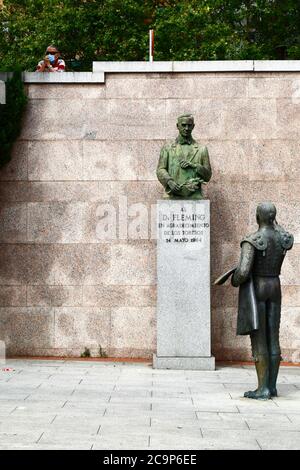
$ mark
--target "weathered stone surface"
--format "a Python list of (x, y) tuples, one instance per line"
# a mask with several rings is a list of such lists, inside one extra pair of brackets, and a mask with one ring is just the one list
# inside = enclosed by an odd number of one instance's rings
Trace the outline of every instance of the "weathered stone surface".
[(125, 180), (156, 180), (155, 173), (157, 162), (157, 156), (164, 141), (118, 141), (110, 142), (109, 141), (87, 141), (83, 142), (83, 179), (88, 180), (99, 180), (103, 181), (108, 180), (112, 181)]
[(113, 285), (156, 285), (155, 262), (156, 258), (155, 249), (151, 243), (135, 242), (130, 243), (120, 243), (116, 245), (112, 245), (110, 249), (111, 264), (105, 275), (105, 283)]
[(62, 307), (60, 308), (55, 308), (55, 347), (60, 348), (67, 348), (72, 347), (81, 348), (83, 353), (85, 347), (98, 347), (107, 348), (110, 343), (110, 310), (108, 309), (85, 307)]
[(17, 203), (15, 204), (1, 204), (0, 211), (0, 224), (1, 228), (0, 235), (0, 242), (3, 243), (27, 242), (27, 210), (26, 203)]
[(52, 202), (51, 204), (39, 203), (32, 203), (28, 204), (28, 241), (34, 242), (53, 243), (76, 243), (83, 241), (83, 219), (84, 203), (74, 203)]
[[(157, 204), (158, 243), (157, 249), (157, 355), (154, 360), (154, 367), (161, 368), (172, 368), (172, 359), (174, 359), (174, 368), (192, 368), (204, 367), (210, 370), (214, 367), (214, 361), (211, 361), (210, 304), (210, 220), (209, 201), (205, 200), (194, 201), (180, 200), (160, 200)], [(197, 223), (196, 234), (191, 234), (191, 227)], [(201, 361), (204, 357), (208, 361)], [(171, 225), (175, 227), (170, 230)]]
[(55, 246), (56, 253), (55, 264), (53, 268), (55, 275), (55, 285), (95, 285), (105, 283), (107, 278), (107, 272), (110, 266), (110, 251), (109, 247), (103, 244), (63, 244)]
[(241, 78), (229, 77), (217, 77), (213, 80), (209, 77), (187, 77), (177, 74), (177, 77), (165, 78), (163, 80), (161, 76), (155, 76), (128, 78), (124, 80), (124, 76), (119, 76), (113, 75), (109, 76), (106, 82), (106, 98), (131, 99), (165, 99), (170, 98), (174, 99), (199, 98), (205, 99), (208, 96), (216, 98), (242, 98), (246, 95), (247, 89), (247, 84), (245, 80)]
[(54, 266), (56, 248), (52, 245), (47, 245), (9, 244), (2, 244), (0, 247), (0, 256), (1, 260), (0, 267), (0, 284), (3, 285), (50, 284), (54, 284)]
[(28, 179), (35, 181), (49, 181), (53, 180), (57, 181), (76, 180), (82, 179), (82, 145), (79, 141), (69, 142), (54, 141), (40, 142), (28, 142), (27, 145), (28, 171)]
[(87, 85), (83, 84), (77, 85), (70, 84), (67, 86), (63, 84), (57, 84), (47, 84), (46, 88), (43, 84), (31, 84), (29, 87), (27, 84), (28, 98), (31, 99), (38, 99), (42, 100), (47, 99), (47, 100), (52, 99), (56, 102), (57, 100), (82, 99), (100, 99), (105, 98), (106, 94), (106, 86), (98, 84), (96, 85), (91, 83)]
[(156, 289), (152, 286), (146, 286), (132, 285), (128, 286), (120, 285), (91, 285), (83, 286), (83, 299), (82, 301), (84, 306), (113, 307), (154, 307), (156, 304)]
[(0, 286), (0, 306), (3, 307), (7, 307), (26, 306), (26, 286), (24, 285), (22, 285), (17, 286)]
[(12, 153), (11, 161), (1, 168), (0, 173), (0, 181), (8, 181), (27, 180), (27, 143), (22, 141), (18, 142), (17, 140), (14, 145)]
[(82, 290), (81, 286), (66, 286), (32, 285), (28, 285), (27, 288), (27, 306), (53, 306), (57, 307), (64, 306), (80, 306), (82, 303)]
[(300, 179), (300, 168), (298, 156), (299, 152), (299, 142), (290, 140), (277, 140), (261, 140), (253, 141), (248, 145), (249, 163), (249, 179), (252, 181), (263, 181), (261, 182), (272, 181), (281, 182)]
[[(126, 352), (127, 351), (142, 350), (140, 349), (151, 351), (155, 348), (155, 325), (156, 321), (155, 316), (155, 307), (121, 307), (121, 308), (112, 308), (111, 319), (112, 324), (111, 331), (111, 344), (113, 348)], [(129, 324), (131, 328), (127, 328)]]
[(5, 341), (8, 354), (33, 355), (34, 349), (39, 347), (48, 348), (53, 345), (54, 337), (54, 313), (53, 309), (45, 308), (7, 307), (0, 307), (0, 337)]
[[(152, 72), (106, 74), (106, 84), (25, 84), (29, 98), (21, 139), (15, 144), (12, 161), (0, 170), (0, 214), (2, 218), (0, 240), (0, 304), (5, 308), (26, 306), (26, 294), (28, 314), (40, 308), (88, 308), (80, 313), (82, 320), (96, 310), (129, 309), (125, 316), (134, 322), (139, 310), (154, 308), (156, 300), (155, 233), (155, 204), (163, 195), (155, 174), (159, 151), (163, 144), (177, 135), (176, 117), (183, 112), (192, 112), (195, 116), (195, 139), (208, 146), (213, 172), (212, 180), (203, 193), (211, 202), (211, 281), (238, 262), (240, 238), (256, 228), (254, 208), (261, 201), (272, 200), (278, 208), (278, 221), (295, 235), (296, 244), (292, 252), (288, 253), (282, 271), (283, 314), (282, 318), (283, 354), (286, 360), (296, 361), (299, 306), (299, 205), (300, 197), (299, 132), (300, 74), (296, 70), (287, 74), (282, 71), (264, 72), (198, 72), (193, 68), (200, 65), (191, 62), (189, 72), (162, 72), (162, 63)], [(250, 344), (235, 337), (237, 291), (226, 285), (221, 288), (212, 288), (212, 348), (217, 358), (234, 360), (251, 359)], [(144, 347), (142, 338), (154, 336), (155, 326), (146, 310), (144, 325), (135, 336), (134, 347), (126, 347), (131, 322), (126, 322), (124, 336), (117, 346), (112, 341), (107, 348), (109, 355), (150, 357), (156, 345)], [(31, 354), (80, 355), (84, 346), (69, 342), (62, 334), (61, 347), (40, 341), (36, 347), (32, 338)], [(109, 228), (105, 241), (98, 234), (105, 206), (115, 210), (116, 238), (112, 237), (114, 229)], [(123, 316), (117, 312), (114, 326), (117, 330)], [(90, 348), (95, 355), (99, 346), (95, 345)], [(16, 309), (9, 312), (14, 317)]]

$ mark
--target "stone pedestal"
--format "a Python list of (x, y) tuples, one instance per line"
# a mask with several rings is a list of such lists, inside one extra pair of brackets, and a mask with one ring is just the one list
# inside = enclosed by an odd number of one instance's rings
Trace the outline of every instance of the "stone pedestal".
[(215, 361), (211, 354), (211, 322), (210, 299), (210, 204), (208, 200), (160, 200), (157, 204), (157, 277), (158, 286), (157, 297), (157, 354), (153, 359), (153, 367), (167, 369), (184, 369), (215, 370)]

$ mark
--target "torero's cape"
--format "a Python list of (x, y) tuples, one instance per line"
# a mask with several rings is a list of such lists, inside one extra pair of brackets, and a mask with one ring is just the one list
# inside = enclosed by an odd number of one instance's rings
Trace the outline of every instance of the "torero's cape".
[[(254, 290), (254, 286), (252, 276), (248, 280), (239, 286), (238, 305), (237, 328), (237, 335), (247, 335), (254, 331), (258, 329), (259, 325), (258, 318), (258, 312), (256, 299)], [(233, 268), (217, 279), (214, 284), (217, 285), (221, 285), (225, 283), (227, 279), (231, 277), (237, 268)]]

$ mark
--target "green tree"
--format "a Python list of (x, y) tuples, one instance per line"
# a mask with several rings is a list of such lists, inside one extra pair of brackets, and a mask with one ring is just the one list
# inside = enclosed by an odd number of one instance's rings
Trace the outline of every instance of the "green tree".
[(48, 44), (55, 44), (61, 51), (64, 58), (72, 65), (71, 60), (76, 58), (80, 63), (81, 69), (91, 70), (93, 60), (145, 60), (148, 56), (148, 30), (151, 26), (155, 31), (155, 60), (275, 59), (300, 59), (300, 0), (117, 0), (4, 0), (4, 5), (0, 11), (0, 68), (13, 68), (16, 64), (27, 70), (34, 70), (37, 62), (42, 58)]
[(10, 160), (12, 148), (15, 141), (18, 137), (21, 131), (21, 123), (23, 114), (27, 100), (24, 90), (23, 82), (21, 76), (21, 72), (15, 72), (11, 78), (6, 82), (6, 104), (0, 104), (0, 168)]

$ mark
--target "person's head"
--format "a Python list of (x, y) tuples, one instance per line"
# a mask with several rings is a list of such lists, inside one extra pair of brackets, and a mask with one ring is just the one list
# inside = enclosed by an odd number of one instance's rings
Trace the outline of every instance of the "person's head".
[(265, 203), (260, 203), (257, 207), (256, 214), (256, 218), (258, 225), (266, 225), (273, 226), (276, 216), (276, 208), (274, 204), (270, 202), (263, 202)]
[(190, 138), (195, 125), (194, 122), (194, 117), (190, 114), (185, 114), (180, 116), (179, 115), (177, 122), (177, 127), (181, 136), (185, 138)]
[(60, 53), (58, 49), (54, 46), (53, 45), (49, 45), (46, 50), (46, 56), (48, 56), (51, 63), (55, 62), (55, 60), (59, 57)]

